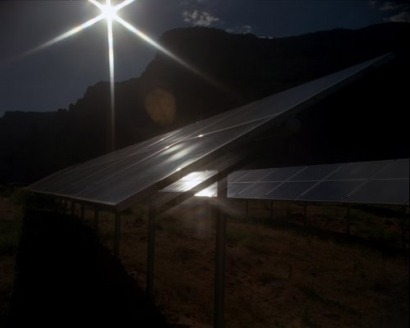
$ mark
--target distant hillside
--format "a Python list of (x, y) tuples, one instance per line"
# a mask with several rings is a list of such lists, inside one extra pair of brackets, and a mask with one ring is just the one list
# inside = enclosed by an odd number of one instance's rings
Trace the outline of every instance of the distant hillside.
[[(285, 124), (282, 130), (265, 138), (268, 142), (258, 144), (268, 149), (264, 165), (276, 165), (293, 163), (365, 159), (395, 157), (408, 157), (409, 142), (405, 132), (407, 128), (405, 112), (410, 107), (406, 87), (401, 81), (407, 80), (410, 72), (409, 57), (410, 24), (391, 23), (372, 26), (358, 30), (336, 30), (320, 32), (294, 37), (271, 39), (258, 38), (253, 35), (233, 35), (220, 30), (204, 28), (187, 28), (167, 31), (159, 42), (204, 75), (195, 74), (159, 52), (139, 78), (116, 83), (116, 113), (117, 149), (271, 94), (388, 52), (392, 52), (397, 56), (395, 61), (370, 77), (297, 118), (297, 124)], [(92, 158), (109, 151), (110, 107), (108, 82), (100, 82), (86, 89), (84, 96), (66, 110), (60, 110), (54, 113), (7, 113), (0, 120), (0, 183), (29, 183), (63, 167)]]

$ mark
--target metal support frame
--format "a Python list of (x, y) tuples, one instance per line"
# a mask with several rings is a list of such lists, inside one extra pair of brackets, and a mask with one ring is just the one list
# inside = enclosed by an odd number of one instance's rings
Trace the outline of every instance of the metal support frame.
[(401, 227), (401, 240), (403, 249), (405, 249), (407, 247), (406, 228), (406, 217), (407, 219), (406, 210), (406, 206), (402, 206), (402, 214), (400, 219), (401, 223), (400, 225)]
[(115, 216), (114, 233), (114, 253), (115, 257), (119, 257), (120, 251), (120, 239), (121, 231), (120, 233), (121, 221), (121, 215), (119, 212), (115, 212)]
[[(224, 327), (225, 290), (225, 271), (226, 243), (226, 217), (221, 206), (216, 206), (216, 224), (215, 265), (215, 274), (214, 297), (214, 328), (220, 328)], [(223, 205), (226, 200), (227, 186), (227, 178), (223, 178), (218, 184), (218, 203)]]
[(148, 234), (147, 257), (147, 261), (146, 284), (146, 294), (149, 299), (154, 299), (154, 276), (155, 254), (155, 222), (157, 209), (155, 205), (152, 201), (149, 203), (148, 224)]

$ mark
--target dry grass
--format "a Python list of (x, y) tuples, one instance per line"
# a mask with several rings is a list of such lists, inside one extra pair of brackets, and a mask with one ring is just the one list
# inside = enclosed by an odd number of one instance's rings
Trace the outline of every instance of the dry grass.
[[(407, 327), (409, 322), (409, 269), (408, 256), (386, 255), (369, 247), (337, 242), (330, 238), (326, 239), (280, 227), (266, 225), (270, 216), (269, 204), (262, 202), (252, 202), (250, 209), (251, 220), (238, 219), (237, 211), (244, 213), (244, 203), (236, 203), (228, 209), (232, 216), (228, 219), (226, 277), (226, 328), (290, 327)], [(209, 204), (196, 199), (157, 219), (155, 283), (155, 293), (156, 301), (172, 323), (198, 328), (212, 327), (213, 302), (215, 223)], [(127, 270), (141, 285), (145, 285), (147, 242), (147, 227), (146, 210), (142, 205), (121, 217), (121, 260)], [(363, 236), (372, 236), (375, 232), (388, 230), (393, 242), (400, 240), (398, 221), (391, 217), (385, 217), (355, 209), (352, 215), (352, 232), (362, 231)], [(0, 255), (0, 322), (5, 313), (13, 282), (14, 259), (17, 236), (3, 238), (3, 251)], [(327, 206), (308, 206), (309, 222), (334, 231), (345, 231), (344, 208)], [(10, 236), (18, 230), (18, 214), (7, 198), (0, 198), (0, 220), (2, 236)], [(275, 207), (275, 222), (288, 220), (303, 227), (303, 206), (283, 204)], [(101, 212), (100, 217), (100, 239), (108, 248), (113, 249), (113, 214)], [(93, 212), (87, 210), (85, 224), (93, 225)]]
[[(407, 256), (388, 256), (368, 247), (349, 245), (285, 229), (229, 219), (227, 237), (226, 304), (226, 326), (238, 328), (256, 327), (407, 327), (409, 320), (409, 269)], [(196, 200), (157, 220), (156, 261), (155, 281), (156, 301), (172, 322), (194, 327), (211, 327), (213, 311), (214, 233), (214, 224), (209, 207)], [(136, 215), (124, 215), (122, 221), (121, 260), (128, 271), (144, 286), (145, 279), (147, 228), (144, 212), (138, 207)], [(101, 218), (101, 240), (112, 249), (113, 219), (108, 213)], [(312, 207), (308, 211), (317, 219), (319, 209)], [(328, 208), (325, 216), (330, 216), (340, 210)], [(345, 225), (339, 222), (340, 230)]]

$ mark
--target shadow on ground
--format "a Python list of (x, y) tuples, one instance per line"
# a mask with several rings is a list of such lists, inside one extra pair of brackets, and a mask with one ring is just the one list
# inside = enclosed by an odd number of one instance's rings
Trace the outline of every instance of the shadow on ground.
[(114, 325), (118, 327), (128, 326), (133, 327), (170, 327), (161, 312), (146, 300), (143, 292), (127, 274), (119, 262), (104, 248), (100, 245), (94, 232), (70, 217), (46, 212), (32, 212), (25, 216), (21, 240), (16, 261), (16, 279), (7, 323), (7, 327), (21, 327), (25, 325), (44, 327), (55, 327), (81, 325), (103, 326)]

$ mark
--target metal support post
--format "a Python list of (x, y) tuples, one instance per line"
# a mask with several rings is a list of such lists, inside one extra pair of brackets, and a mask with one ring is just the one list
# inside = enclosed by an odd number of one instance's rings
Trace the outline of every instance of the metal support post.
[(156, 208), (155, 206), (151, 201), (149, 205), (148, 220), (148, 236), (147, 259), (147, 265), (146, 288), (146, 294), (149, 299), (154, 299), (154, 275), (155, 253), (155, 230)]
[[(224, 314), (225, 282), (225, 256), (226, 251), (225, 247), (226, 241), (226, 219), (223, 210), (220, 206), (216, 208), (217, 212), (216, 219), (216, 240), (215, 251), (216, 255), (215, 264), (214, 308), (214, 328), (220, 328), (224, 327)], [(219, 204), (223, 204), (226, 199), (227, 187), (227, 181), (225, 177), (222, 181), (218, 182), (218, 194)]]
[(120, 237), (121, 231), (120, 233), (121, 221), (121, 216), (119, 212), (115, 212), (115, 216), (114, 243), (114, 253), (115, 257), (119, 258), (120, 246)]
[(401, 233), (402, 245), (403, 249), (405, 249), (407, 245), (406, 231), (406, 217), (407, 219), (406, 210), (406, 206), (402, 206), (402, 217), (400, 218), (401, 224)]

